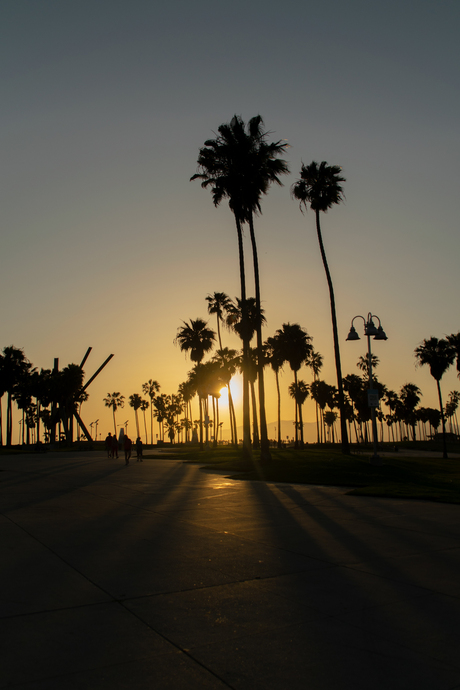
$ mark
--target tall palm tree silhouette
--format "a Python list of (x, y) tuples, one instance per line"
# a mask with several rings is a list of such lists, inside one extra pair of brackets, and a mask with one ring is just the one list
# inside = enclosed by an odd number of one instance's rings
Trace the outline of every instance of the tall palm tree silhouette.
[(342, 452), (346, 454), (350, 453), (346, 421), (344, 396), (343, 392), (341, 366), (337, 322), (335, 300), (332, 281), (325, 253), (320, 224), (320, 213), (325, 212), (335, 204), (343, 200), (343, 190), (340, 183), (346, 179), (340, 176), (341, 170), (340, 166), (330, 166), (324, 161), (319, 164), (314, 161), (307, 166), (302, 164), (299, 180), (291, 187), (292, 196), (300, 202), (300, 206), (307, 208), (307, 203), (315, 213), (317, 235), (329, 290), (333, 332), (335, 360), (339, 398), (341, 433)]
[(427, 364), (430, 368), (430, 373), (436, 381), (437, 385), (439, 404), (441, 416), (443, 435), (443, 458), (448, 459), (446, 437), (445, 418), (442, 401), (440, 382), (443, 375), (455, 360), (456, 354), (450, 343), (445, 339), (439, 339), (432, 337), (421, 342), (423, 343), (415, 349), (415, 356), (418, 364), (423, 365)]
[[(250, 119), (246, 127), (241, 117), (235, 115), (230, 123), (220, 125), (216, 139), (207, 140), (200, 150), (198, 160), (198, 172), (191, 179), (201, 179), (203, 188), (211, 187), (214, 203), (217, 207), (223, 199), (228, 199), (230, 209), (234, 213), (238, 237), (241, 295), (243, 307), (243, 322), (245, 319), (246, 289), (242, 227), (245, 222), (249, 224), (253, 256), (255, 288), (257, 305), (261, 308), (258, 258), (253, 219), (255, 214), (261, 213), (260, 198), (268, 192), (269, 186), (274, 182), (281, 185), (280, 175), (290, 172), (286, 163), (278, 157), (286, 151), (287, 144), (280, 141), (268, 143), (267, 138), (269, 133), (265, 131), (262, 117), (258, 115)], [(265, 415), (265, 411), (261, 323), (257, 330), (257, 345), (259, 352), (259, 404), (262, 427), (262, 437), (261, 460), (270, 460), (270, 454)], [(247, 377), (243, 374), (243, 445), (246, 455), (251, 456), (250, 443), (249, 395)], [(243, 359), (247, 360), (249, 344), (245, 337), (243, 344)]]
[(124, 407), (124, 396), (119, 394), (121, 392), (115, 392), (111, 394), (109, 392), (106, 398), (104, 398), (104, 402), (106, 407), (111, 408), (113, 413), (114, 431), (115, 437), (117, 437), (116, 416), (116, 410)]

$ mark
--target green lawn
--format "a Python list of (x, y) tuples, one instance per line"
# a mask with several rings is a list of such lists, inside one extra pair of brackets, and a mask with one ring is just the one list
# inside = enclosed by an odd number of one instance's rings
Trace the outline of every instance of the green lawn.
[(450, 503), (460, 503), (460, 459), (409, 458), (405, 457), (385, 458), (385, 465), (377, 466), (370, 464), (368, 456), (360, 455), (344, 456), (339, 452), (332, 450), (307, 449), (302, 451), (293, 449), (279, 450), (272, 450), (272, 463), (268, 466), (261, 466), (256, 452), (254, 463), (248, 464), (242, 458), (240, 452), (229, 448), (201, 451), (195, 450), (171, 450), (170, 456), (185, 461), (225, 470), (232, 478), (294, 483), (350, 487), (347, 493), (351, 495), (361, 495), (429, 500)]

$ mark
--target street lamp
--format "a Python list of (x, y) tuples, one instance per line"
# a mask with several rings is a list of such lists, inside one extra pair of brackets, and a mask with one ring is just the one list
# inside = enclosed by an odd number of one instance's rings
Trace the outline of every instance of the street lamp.
[[(361, 339), (353, 325), (355, 318), (361, 318), (364, 323), (364, 333), (367, 337), (368, 347), (368, 368), (369, 378), (368, 405), (371, 409), (371, 414), (373, 438), (373, 455), (370, 460), (372, 464), (382, 464), (377, 451), (377, 433), (375, 408), (379, 406), (379, 399), (378, 390), (373, 390), (372, 365), (372, 357), (370, 340), (371, 336), (376, 340), (386, 340), (388, 339), (384, 331), (379, 317), (369, 312), (367, 316), (367, 320), (361, 315), (356, 316), (352, 319), (350, 331), (346, 339), (348, 341), (355, 341)], [(373, 319), (378, 319), (378, 327), (375, 326)]]

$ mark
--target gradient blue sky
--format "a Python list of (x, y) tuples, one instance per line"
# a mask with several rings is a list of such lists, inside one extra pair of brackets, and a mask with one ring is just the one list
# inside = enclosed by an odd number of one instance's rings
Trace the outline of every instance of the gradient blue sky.
[[(415, 369), (413, 351), (423, 338), (459, 331), (459, 67), (459, 1), (287, 0), (281, 3), (207, 1), (85, 0), (4, 0), (0, 6), (1, 133), (2, 143), (0, 290), (1, 347), (14, 343), (39, 367), (52, 367), (54, 356), (64, 365), (80, 361), (89, 344), (94, 348), (86, 368), (88, 375), (113, 351), (115, 358), (89, 389), (91, 396), (83, 416), (87, 423), (99, 417), (104, 434), (110, 427), (110, 415), (101, 402), (107, 392), (140, 393), (143, 381), (157, 379), (166, 393), (175, 392), (191, 365), (172, 343), (181, 320), (206, 316), (206, 294), (218, 291), (239, 295), (236, 231), (227, 205), (214, 209), (210, 194), (188, 180), (195, 171), (199, 146), (236, 113), (246, 120), (260, 112), (274, 139), (287, 139), (291, 175), (265, 198), (256, 227), (260, 258), (262, 297), (267, 318), (266, 337), (287, 321), (301, 323), (325, 358), (323, 378), (335, 383), (328, 291), (316, 239), (313, 213), (302, 215), (288, 193), (304, 161), (323, 160), (343, 166), (346, 201), (323, 216), (323, 233), (336, 293), (344, 373), (357, 373), (356, 359), (365, 352), (365, 343), (345, 343), (352, 316), (378, 313), (390, 340), (375, 344), (380, 379), (396, 391), (407, 382), (416, 383), (423, 391), (422, 405), (436, 406), (436, 389), (428, 371)], [(268, 421), (275, 421), (274, 385), (268, 372)], [(460, 386), (453, 368), (442, 383), (445, 393)], [(282, 417), (293, 418), (291, 403), (285, 395)], [(306, 418), (312, 422), (315, 408), (307, 403)], [(282, 377), (285, 389), (292, 379), (288, 368)], [(133, 416), (129, 409), (121, 414), (120, 422)], [(237, 344), (226, 334), (226, 345)], [(248, 283), (253, 278), (248, 260)]]

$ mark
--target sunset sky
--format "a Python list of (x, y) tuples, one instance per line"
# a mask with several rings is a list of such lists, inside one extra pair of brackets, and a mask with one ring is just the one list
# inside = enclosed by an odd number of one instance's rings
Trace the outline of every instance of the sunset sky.
[[(108, 392), (141, 393), (142, 382), (156, 378), (164, 393), (175, 393), (192, 365), (172, 342), (182, 321), (207, 316), (205, 295), (217, 291), (239, 296), (238, 252), (234, 220), (226, 204), (213, 207), (210, 193), (188, 179), (195, 173), (199, 147), (236, 113), (246, 120), (260, 113), (273, 140), (287, 139), (291, 174), (262, 200), (263, 215), (256, 220), (266, 338), (287, 322), (302, 324), (325, 359), (322, 378), (335, 385), (329, 297), (311, 210), (303, 216), (289, 192), (303, 162), (324, 161), (342, 166), (346, 201), (322, 216), (323, 234), (336, 294), (343, 373), (357, 373), (356, 360), (366, 352), (366, 342), (344, 342), (354, 315), (378, 314), (389, 339), (373, 346), (381, 362), (377, 372), (381, 381), (397, 392), (408, 381), (422, 388), (422, 406), (437, 406), (436, 386), (427, 369), (416, 369), (413, 350), (423, 339), (460, 331), (459, 134), (459, 0), (323, 0), (286, 0), (282, 3), (170, 0), (167, 4), (145, 0), (5, 0), (0, 4), (1, 154), (0, 346), (20, 346), (36, 367), (52, 368), (54, 356), (62, 365), (80, 362), (88, 346), (94, 347), (85, 369), (89, 377), (111, 352), (114, 358), (88, 390), (91, 397), (81, 411), (86, 424), (98, 419), (101, 434), (111, 430), (111, 414), (101, 402)], [(267, 370), (268, 422), (276, 420), (275, 380)], [(443, 379), (443, 394), (460, 387), (454, 366)], [(293, 403), (284, 392), (282, 419), (293, 419)], [(129, 431), (134, 434), (134, 412), (126, 407), (118, 421), (130, 420)], [(246, 237), (248, 287), (253, 284), (249, 241)], [(284, 391), (293, 379), (288, 366), (281, 377)], [(314, 405), (305, 403), (305, 421), (314, 421)], [(238, 346), (234, 336), (224, 333), (225, 345)], [(307, 368), (299, 376), (310, 382)]]

